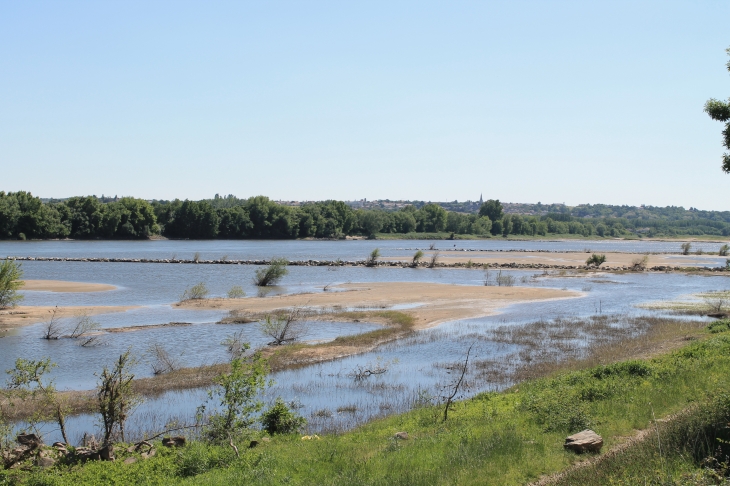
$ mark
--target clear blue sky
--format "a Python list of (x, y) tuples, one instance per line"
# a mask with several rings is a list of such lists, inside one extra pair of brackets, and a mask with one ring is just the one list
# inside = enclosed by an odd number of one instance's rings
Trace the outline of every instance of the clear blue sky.
[(44, 197), (96, 194), (195, 199), (230, 193), (243, 197), (262, 194), (278, 199), (407, 199), (438, 200), (497, 198), (509, 202), (542, 202), (679, 205), (730, 211), (730, 176), (721, 173), (721, 125), (702, 112), (707, 98), (728, 99), (730, 86), (724, 49), (730, 46), (730, 1), (653, 1), (352, 2), (4, 1), (0, 3), (0, 191), (29, 190)]

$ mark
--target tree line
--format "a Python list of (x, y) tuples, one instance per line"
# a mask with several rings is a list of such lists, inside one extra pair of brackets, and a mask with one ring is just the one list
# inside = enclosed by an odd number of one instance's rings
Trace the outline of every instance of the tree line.
[(264, 196), (240, 199), (232, 195), (203, 200), (148, 201), (131, 197), (100, 199), (93, 195), (45, 202), (28, 192), (0, 192), (0, 239), (45, 239), (62, 238), (85, 239), (142, 239), (157, 235), (173, 238), (208, 239), (248, 239), (343, 238), (348, 235), (369, 237), (379, 234), (408, 234), (447, 233), (455, 235), (500, 236), (545, 236), (549, 234), (612, 237), (619, 237), (632, 234), (661, 235), (730, 235), (730, 223), (714, 218), (680, 219), (579, 216), (563, 211), (537, 215), (508, 214), (499, 200), (486, 200), (475, 214), (448, 211), (438, 204), (409, 205), (395, 211), (376, 209), (354, 209), (344, 202), (332, 200), (307, 203), (297, 207), (280, 204)]

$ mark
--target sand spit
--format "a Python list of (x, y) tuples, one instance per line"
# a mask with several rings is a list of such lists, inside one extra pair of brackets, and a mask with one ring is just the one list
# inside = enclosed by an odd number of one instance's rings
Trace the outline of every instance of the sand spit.
[[(573, 252), (518, 252), (474, 251), (464, 252), (447, 249), (439, 252), (437, 261), (444, 264), (466, 263), (470, 261), (475, 264), (509, 264), (563, 266), (584, 266), (588, 257), (593, 253), (605, 254), (606, 260), (604, 266), (617, 267), (629, 267), (635, 260), (643, 258), (642, 254), (629, 253)], [(647, 267), (672, 266), (691, 267), (705, 265), (710, 265), (716, 262), (718, 258), (725, 258), (710, 254), (700, 255), (689, 255), (647, 254)], [(397, 257), (386, 257), (383, 261), (409, 261), (409, 258)], [(433, 253), (432, 251), (425, 251), (422, 261), (428, 261)]]
[(93, 315), (122, 312), (136, 308), (138, 306), (70, 306), (64, 307), (42, 306), (16, 306), (18, 307), (8, 309), (0, 310), (0, 330), (19, 327), (49, 320), (56, 308), (55, 318), (60, 318), (78, 316), (84, 314), (89, 315)]
[(352, 283), (331, 287), (332, 291), (320, 293), (309, 293), (240, 299), (210, 299), (184, 302), (176, 305), (187, 308), (220, 309), (258, 314), (293, 307), (305, 307), (340, 310), (356, 309), (388, 309), (411, 305), (415, 307), (399, 310), (416, 318), (414, 329), (422, 329), (435, 326), (444, 322), (483, 316), (493, 314), (505, 306), (518, 303), (579, 297), (583, 293), (556, 289), (523, 287), (465, 286), (449, 284), (402, 282), (376, 282), (364, 284)]
[(115, 290), (117, 287), (107, 284), (76, 282), (53, 280), (25, 280), (24, 285), (21, 290), (30, 291), (66, 292), (98, 292)]

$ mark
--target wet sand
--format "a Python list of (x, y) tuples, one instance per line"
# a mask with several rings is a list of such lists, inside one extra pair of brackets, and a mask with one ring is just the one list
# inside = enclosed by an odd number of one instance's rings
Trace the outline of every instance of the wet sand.
[[(516, 303), (580, 297), (583, 293), (564, 290), (527, 287), (464, 286), (448, 284), (401, 282), (379, 282), (363, 284), (352, 283), (332, 287), (332, 292), (312, 293), (240, 299), (212, 299), (183, 302), (177, 306), (194, 309), (224, 309), (258, 314), (293, 307), (306, 307), (337, 310), (386, 309), (394, 308), (415, 317), (414, 329), (422, 329), (435, 326), (444, 322), (496, 314), (500, 308)], [(401, 310), (398, 306), (415, 306)]]
[(21, 290), (30, 291), (68, 292), (98, 292), (115, 290), (117, 287), (107, 284), (76, 282), (53, 280), (25, 280)]
[(54, 309), (56, 309), (56, 318), (60, 318), (78, 316), (84, 314), (89, 315), (93, 315), (122, 312), (136, 308), (138, 306), (70, 306), (66, 307), (40, 306), (16, 306), (18, 307), (8, 309), (0, 310), (0, 330), (28, 325), (37, 323), (47, 321), (51, 318)]

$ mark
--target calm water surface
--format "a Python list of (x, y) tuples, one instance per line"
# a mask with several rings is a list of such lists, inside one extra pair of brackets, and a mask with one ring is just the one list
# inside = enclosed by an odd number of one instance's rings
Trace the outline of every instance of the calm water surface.
[[(488, 330), (500, 325), (520, 325), (541, 319), (589, 316), (598, 313), (635, 315), (648, 312), (635, 307), (645, 301), (672, 299), (699, 292), (730, 289), (728, 277), (654, 273), (595, 276), (535, 278), (536, 271), (514, 271), (518, 285), (576, 290), (582, 293), (580, 298), (514, 305), (493, 316), (448, 323), (357, 356), (273, 374), (276, 385), (265, 393), (267, 402), (278, 396), (294, 403), (310, 422), (310, 431), (339, 430), (357, 425), (377, 416), (404, 411), (425, 398), (435, 396), (453, 380), (449, 367), (463, 357), (470, 343), (479, 340), (473, 351), (474, 359), (495, 359), (513, 352), (515, 348), (477, 339)], [(47, 356), (59, 365), (52, 374), (59, 389), (93, 389), (98, 372), (121, 352), (131, 348), (139, 360), (135, 370), (138, 376), (151, 376), (150, 356), (146, 353), (152, 343), (162, 344), (182, 366), (195, 366), (223, 361), (227, 356), (223, 340), (238, 330), (255, 346), (265, 345), (266, 341), (256, 324), (216, 325), (226, 312), (183, 310), (171, 306), (188, 286), (205, 281), (213, 295), (223, 295), (233, 285), (241, 285), (249, 296), (258, 294), (251, 281), (255, 267), (226, 265), (174, 265), (67, 262), (23, 262), (26, 278), (109, 283), (119, 288), (109, 292), (77, 293), (24, 292), (26, 305), (132, 305), (141, 307), (123, 313), (94, 316), (103, 329), (183, 322), (191, 325), (143, 329), (131, 332), (103, 333), (101, 346), (83, 348), (74, 339), (41, 340), (43, 324), (27, 326), (4, 334), (0, 339), (0, 369), (10, 369), (17, 357), (36, 359)], [(268, 258), (274, 254), (292, 259), (361, 258), (375, 246), (375, 242), (219, 242), (163, 241), (159, 242), (16, 242), (0, 244), (0, 254), (64, 256), (128, 256), (138, 258), (169, 258), (174, 250), (178, 258), (189, 257), (183, 253), (200, 251), (203, 258)], [(290, 267), (290, 273), (273, 293), (322, 292), (325, 285), (349, 282), (433, 282), (463, 285), (483, 285), (485, 274), (482, 270), (440, 269)], [(171, 420), (190, 420), (197, 406), (205, 400), (205, 391), (170, 392), (139, 407), (130, 426), (140, 434), (145, 430), (159, 429)], [(592, 242), (500, 242), (484, 241), (456, 243), (483, 247), (498, 245), (581, 250), (588, 244), (598, 251), (673, 251), (665, 243), (607, 241), (603, 250)], [(305, 340), (325, 340), (375, 329), (374, 324), (336, 323), (307, 323)], [(386, 256), (396, 254), (403, 245), (428, 247), (428, 242), (404, 241), (376, 242)], [(86, 415), (69, 419), (69, 428), (76, 431), (95, 430), (94, 418)], [(465, 390), (464, 397), (494, 387), (473, 371), (468, 380), (474, 385)], [(353, 374), (357, 369), (388, 369), (385, 373), (357, 381)]]

